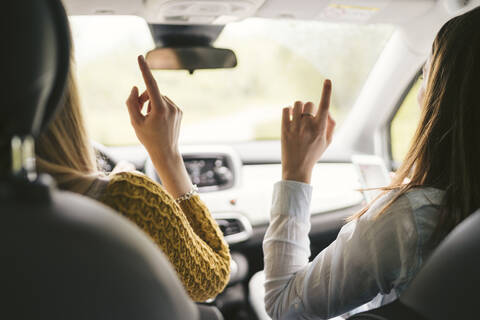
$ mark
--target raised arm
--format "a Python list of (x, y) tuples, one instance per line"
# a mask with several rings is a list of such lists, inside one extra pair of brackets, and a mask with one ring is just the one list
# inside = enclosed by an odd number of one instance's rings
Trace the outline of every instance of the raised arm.
[[(147, 89), (140, 95), (137, 87), (133, 87), (126, 102), (132, 125), (138, 138), (147, 150), (166, 191), (158, 184), (142, 176), (127, 176), (123, 174), (115, 176), (107, 191), (108, 196), (105, 200), (108, 204), (126, 215), (145, 230), (157, 243), (167, 255), (177, 271), (189, 294), (195, 301), (203, 301), (220, 293), (228, 282), (230, 257), (228, 247), (218, 226), (203, 203), (198, 196), (180, 202), (180, 205), (174, 200), (192, 191), (193, 187), (180, 154), (178, 141), (183, 111), (167, 97), (161, 94), (157, 84), (143, 56), (138, 56), (138, 64)], [(144, 104), (148, 104), (146, 110), (142, 113)]]
[[(164, 186), (171, 195), (176, 198), (190, 191), (193, 187), (183, 162), (182, 156), (179, 151), (179, 145), (178, 141), (183, 111), (172, 101), (167, 97), (161, 94), (154, 78), (143, 57), (139, 55), (138, 62), (147, 90), (140, 95), (137, 87), (133, 87), (126, 102), (132, 125), (138, 138), (147, 150), (158, 174)], [(144, 106), (148, 102), (145, 114), (141, 112)]]
[(295, 301), (295, 288), (291, 287), (286, 291), (286, 286), (299, 271), (306, 268), (310, 254), (308, 233), (310, 229), (309, 210), (312, 190), (309, 184), (314, 166), (330, 143), (333, 133), (335, 123), (329, 114), (329, 110), (331, 91), (331, 80), (325, 80), (323, 87), (322, 96), (318, 109), (310, 102), (305, 104), (299, 101), (295, 102), (294, 107), (283, 108), (281, 136), (282, 154), (282, 181), (276, 184), (274, 191), (270, 224), (264, 240), (264, 262), (266, 278), (265, 286), (266, 290), (265, 303), (269, 314), (275, 317), (283, 314)]
[(389, 207), (387, 212), (373, 222), (372, 216), (389, 200), (390, 194), (379, 200), (360, 218), (349, 223), (342, 228), (336, 240), (309, 263), (310, 243), (308, 234), (310, 230), (310, 215), (309, 211), (312, 189), (310, 182), (313, 167), (329, 144), (332, 138), (334, 123), (328, 112), (331, 87), (330, 81), (326, 81), (318, 111), (315, 112), (313, 104), (296, 102), (293, 109), (284, 108), (282, 128), (282, 174), (283, 180), (275, 184), (271, 212), (271, 220), (263, 243), (265, 280), (265, 304), (267, 312), (273, 319), (327, 319), (351, 310), (371, 300), (378, 294), (388, 294), (392, 289), (405, 287), (419, 265), (417, 258), (417, 240), (416, 225), (413, 221), (412, 209), (406, 197), (400, 197)]

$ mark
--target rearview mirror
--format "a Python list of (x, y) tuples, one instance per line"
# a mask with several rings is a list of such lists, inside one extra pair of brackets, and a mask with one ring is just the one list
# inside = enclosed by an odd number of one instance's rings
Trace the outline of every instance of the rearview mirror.
[(194, 70), (203, 69), (232, 68), (237, 65), (237, 60), (233, 51), (228, 49), (223, 49), (206, 46), (195, 46), (191, 47), (162, 47), (149, 51), (146, 56), (146, 61), (151, 69), (174, 70), (187, 70), (192, 74)]

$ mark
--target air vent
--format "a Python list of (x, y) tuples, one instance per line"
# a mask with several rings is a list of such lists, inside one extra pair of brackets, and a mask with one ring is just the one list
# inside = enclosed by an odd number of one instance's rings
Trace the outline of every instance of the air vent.
[(237, 234), (243, 231), (243, 227), (240, 221), (235, 219), (223, 219), (218, 221), (221, 230), (224, 235), (225, 236), (229, 236), (235, 234)]
[(241, 242), (246, 240), (250, 237), (252, 232), (252, 228), (250, 223), (247, 218), (242, 215), (238, 213), (222, 213), (220, 214), (214, 214), (214, 217), (224, 235), (226, 242), (230, 244)]

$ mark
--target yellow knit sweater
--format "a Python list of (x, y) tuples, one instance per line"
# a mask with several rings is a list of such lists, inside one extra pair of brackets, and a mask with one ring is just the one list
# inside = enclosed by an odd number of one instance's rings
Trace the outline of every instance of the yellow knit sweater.
[(122, 172), (112, 176), (105, 190), (98, 200), (121, 213), (145, 231), (164, 252), (174, 267), (187, 292), (194, 301), (204, 301), (217, 295), (223, 290), (228, 282), (230, 270), (230, 257), (228, 247), (223, 238), (222, 232), (206, 207), (199, 197), (195, 196), (188, 200), (182, 201), (179, 206), (172, 197), (158, 184), (142, 174), (130, 172)]

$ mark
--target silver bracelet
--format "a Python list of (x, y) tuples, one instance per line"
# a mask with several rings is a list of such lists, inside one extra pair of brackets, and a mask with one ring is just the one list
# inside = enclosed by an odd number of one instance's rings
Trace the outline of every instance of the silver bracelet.
[(179, 203), (183, 201), (188, 200), (194, 196), (197, 195), (198, 191), (198, 189), (197, 185), (193, 185), (192, 189), (188, 192), (181, 196), (175, 199), (176, 202)]

